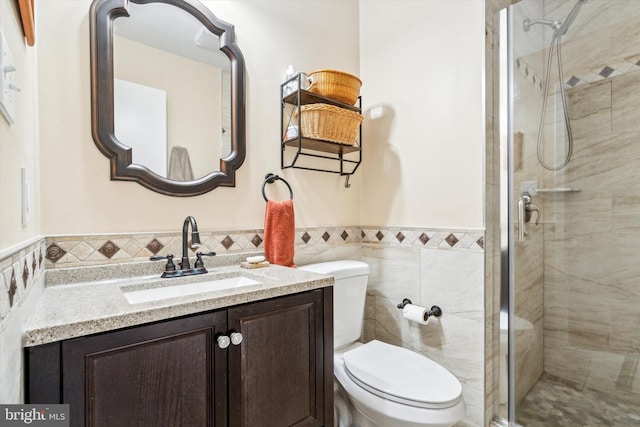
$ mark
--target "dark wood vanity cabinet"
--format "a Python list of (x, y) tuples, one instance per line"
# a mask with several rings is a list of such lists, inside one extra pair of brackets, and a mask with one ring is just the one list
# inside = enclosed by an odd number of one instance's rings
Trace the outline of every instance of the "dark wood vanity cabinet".
[[(241, 427), (333, 426), (333, 369), (332, 288), (324, 288), (185, 317), (27, 348), (27, 403), (70, 403), (71, 426), (147, 426), (151, 427), (224, 426)], [(221, 349), (216, 338), (238, 331), (244, 337), (240, 344)]]

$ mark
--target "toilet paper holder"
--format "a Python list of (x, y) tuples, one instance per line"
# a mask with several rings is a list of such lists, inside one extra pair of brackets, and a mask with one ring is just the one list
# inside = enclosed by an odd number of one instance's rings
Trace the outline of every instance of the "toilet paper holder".
[[(429, 311), (428, 310), (427, 315), (430, 317), (434, 316), (435, 317), (440, 317), (443, 313), (440, 307), (433, 305)], [(404, 298), (401, 303), (397, 305), (398, 310), (399, 309), (403, 309), (407, 304), (412, 304), (411, 300), (407, 298)]]

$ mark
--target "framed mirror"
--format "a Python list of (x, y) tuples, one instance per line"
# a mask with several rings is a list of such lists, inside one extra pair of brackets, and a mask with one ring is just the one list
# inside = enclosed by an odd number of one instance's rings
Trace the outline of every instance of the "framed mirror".
[(219, 186), (235, 186), (235, 172), (245, 159), (245, 124), (244, 59), (235, 42), (233, 26), (216, 18), (208, 8), (196, 0), (94, 0), (90, 12), (91, 60), (92, 133), (95, 144), (110, 161), (111, 179), (137, 182), (153, 191), (172, 196), (193, 196), (205, 193)]

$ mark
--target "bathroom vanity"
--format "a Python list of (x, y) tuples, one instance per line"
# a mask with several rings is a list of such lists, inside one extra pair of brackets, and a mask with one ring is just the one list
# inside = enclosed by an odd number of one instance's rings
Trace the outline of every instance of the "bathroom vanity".
[[(47, 287), (35, 316), (25, 333), (26, 399), (28, 403), (70, 403), (71, 426), (308, 426), (333, 426), (333, 278), (277, 266), (249, 271), (235, 267), (217, 268), (205, 275), (177, 280), (152, 277), (133, 279), (115, 279)], [(172, 295), (177, 286), (187, 290), (184, 296)], [(204, 290), (188, 295), (193, 284)]]

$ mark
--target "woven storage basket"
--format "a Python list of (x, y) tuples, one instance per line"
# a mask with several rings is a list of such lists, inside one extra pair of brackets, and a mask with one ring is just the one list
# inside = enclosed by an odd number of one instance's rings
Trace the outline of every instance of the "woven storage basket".
[(362, 83), (359, 78), (350, 74), (334, 70), (319, 70), (308, 73), (312, 85), (307, 89), (311, 92), (316, 93), (349, 105), (354, 105), (357, 101)]
[[(304, 137), (319, 139), (346, 145), (357, 145), (356, 140), (358, 129), (363, 119), (362, 115), (356, 112), (326, 104), (319, 104), (302, 105), (301, 109), (300, 128)], [(298, 114), (297, 109), (295, 114)]]

